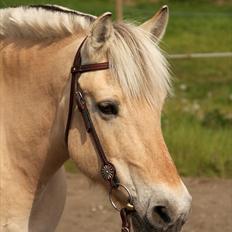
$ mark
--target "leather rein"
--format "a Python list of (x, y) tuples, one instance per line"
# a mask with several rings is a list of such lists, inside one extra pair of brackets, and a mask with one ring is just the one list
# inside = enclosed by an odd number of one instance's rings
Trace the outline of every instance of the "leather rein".
[[(105, 182), (107, 182), (109, 186), (109, 198), (111, 203), (116, 210), (120, 211), (122, 222), (122, 232), (130, 232), (130, 223), (129, 216), (132, 211), (134, 211), (133, 200), (131, 195), (128, 189), (123, 185), (119, 181), (117, 175), (115, 166), (108, 160), (101, 143), (88, 110), (84, 93), (79, 83), (79, 80), (82, 73), (109, 69), (109, 62), (89, 64), (81, 65), (81, 50), (87, 38), (87, 36), (82, 42), (79, 47), (75, 56), (72, 68), (71, 69), (71, 84), (70, 91), (69, 106), (67, 122), (65, 132), (65, 139), (66, 145), (68, 142), (68, 136), (71, 125), (72, 117), (75, 105), (75, 102), (81, 115), (85, 125), (86, 131), (91, 137), (93, 143), (97, 152), (99, 158), (101, 162), (101, 169), (100, 173)], [(113, 191), (120, 191), (126, 193), (128, 196), (127, 203), (123, 208), (119, 208), (113, 200), (112, 195)]]

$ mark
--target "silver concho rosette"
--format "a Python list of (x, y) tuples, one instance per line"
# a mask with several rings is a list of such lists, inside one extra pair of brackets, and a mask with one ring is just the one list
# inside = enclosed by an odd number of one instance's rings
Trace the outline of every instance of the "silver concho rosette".
[(115, 173), (115, 170), (112, 164), (108, 163), (109, 164), (106, 164), (102, 167), (101, 172), (102, 177), (106, 180), (110, 180), (114, 177)]

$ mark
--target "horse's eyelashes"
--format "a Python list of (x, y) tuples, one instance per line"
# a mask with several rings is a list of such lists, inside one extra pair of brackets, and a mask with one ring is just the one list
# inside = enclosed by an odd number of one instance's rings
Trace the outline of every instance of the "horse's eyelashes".
[(105, 101), (97, 103), (97, 107), (100, 112), (105, 115), (112, 116), (116, 116), (118, 114), (119, 108), (117, 103), (112, 101)]

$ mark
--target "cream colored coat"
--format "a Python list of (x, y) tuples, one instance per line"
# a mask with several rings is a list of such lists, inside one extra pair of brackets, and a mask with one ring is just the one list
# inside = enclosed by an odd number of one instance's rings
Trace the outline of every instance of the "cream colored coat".
[[(83, 16), (75, 16), (83, 23), (82, 28), (71, 33), (66, 31), (71, 30), (68, 23), (61, 38), (53, 38), (63, 27), (62, 20), (72, 20), (61, 14), (60, 22), (61, 28), (49, 32), (49, 26), (31, 29), (29, 24), (15, 26), (5, 19), (3, 10), (0, 14), (1, 22), (9, 23), (8, 29), (0, 26), (0, 175), (0, 231), (8, 231), (12, 232), (27, 231), (54, 231), (63, 210), (66, 194), (66, 187), (64, 173), (62, 166), (67, 159), (72, 158), (86, 175), (100, 182), (98, 160), (92, 144), (86, 132), (79, 114), (75, 111), (74, 119), (69, 134), (68, 149), (64, 141), (65, 126), (68, 108), (69, 80), (70, 69), (78, 46), (85, 36), (90, 35), (82, 52), (83, 63), (88, 63), (104, 61), (108, 59), (106, 53), (111, 43), (112, 52), (118, 47), (112, 38), (117, 32), (131, 26), (113, 26), (109, 12), (96, 19), (92, 17), (93, 25), (84, 21)], [(160, 118), (163, 101), (166, 95), (165, 76), (168, 71), (156, 69), (157, 73), (164, 74), (163, 78), (158, 76), (153, 80), (154, 86), (157, 90), (155, 102), (159, 104), (155, 108), (150, 107), (152, 91), (148, 89), (153, 85), (143, 80), (140, 85), (144, 86), (147, 98), (132, 98), (130, 94), (125, 93), (122, 82), (128, 79), (115, 80), (109, 70), (83, 74), (80, 83), (86, 94), (91, 115), (109, 159), (113, 162), (116, 167), (121, 182), (127, 186), (133, 194), (135, 201), (135, 207), (140, 217), (146, 216), (151, 225), (165, 227), (169, 226), (156, 215), (153, 215), (153, 209), (157, 204), (166, 205), (172, 224), (177, 226), (181, 218), (185, 219), (189, 211), (191, 198), (178, 175), (163, 139), (161, 129)], [(127, 43), (133, 30), (143, 34), (148, 31), (161, 38), (166, 28), (168, 11), (165, 6), (153, 18), (142, 25), (142, 29), (131, 28), (132, 32), (120, 41), (128, 39)], [(105, 100), (113, 100), (118, 102), (120, 109), (118, 118), (111, 118), (96, 111), (96, 103)], [(32, 9), (29, 15), (32, 19), (37, 12), (41, 19), (41, 23), (51, 23), (46, 18), (52, 16), (46, 11)], [(149, 47), (156, 55), (157, 60), (149, 59), (153, 56), (148, 51), (144, 59), (148, 62), (161, 62), (157, 67), (162, 63), (163, 59), (157, 48)], [(127, 68), (131, 72), (128, 78), (133, 78), (132, 60), (125, 57), (125, 61), (132, 62)], [(134, 81), (130, 87), (135, 93), (141, 87)], [(20, 21), (20, 10), (26, 15), (30, 9), (23, 9), (19, 8), (16, 17)], [(33, 30), (42, 31), (37, 38)], [(46, 39), (46, 31), (52, 35)], [(144, 41), (149, 39), (144, 37)], [(86, 29), (83, 29), (85, 23)]]

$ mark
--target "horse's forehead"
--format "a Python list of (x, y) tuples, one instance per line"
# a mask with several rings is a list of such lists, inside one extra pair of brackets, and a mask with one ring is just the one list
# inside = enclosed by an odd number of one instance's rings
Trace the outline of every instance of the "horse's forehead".
[(113, 78), (110, 71), (108, 69), (107, 71), (103, 70), (105, 71), (100, 71), (87, 73), (83, 75), (84, 76), (80, 79), (80, 83), (83, 89), (88, 92), (95, 96), (101, 96), (108, 95), (108, 96), (112, 95), (118, 96), (116, 97), (121, 98), (123, 94), (119, 84), (118, 81)]
[(122, 104), (126, 106), (127, 110), (126, 111), (133, 115), (135, 120), (141, 119), (140, 112), (143, 112), (143, 115), (146, 115), (147, 119), (154, 121), (159, 121), (160, 113), (160, 109), (156, 108), (150, 106), (146, 100), (147, 99), (141, 98), (139, 101), (135, 96), (134, 98), (129, 95), (121, 88), (120, 84), (116, 78), (114, 78), (110, 70), (102, 70), (104, 71), (91, 72), (83, 74), (80, 80), (80, 83), (84, 91), (88, 93), (93, 96), (95, 100), (99, 102), (105, 100), (116, 100)]

